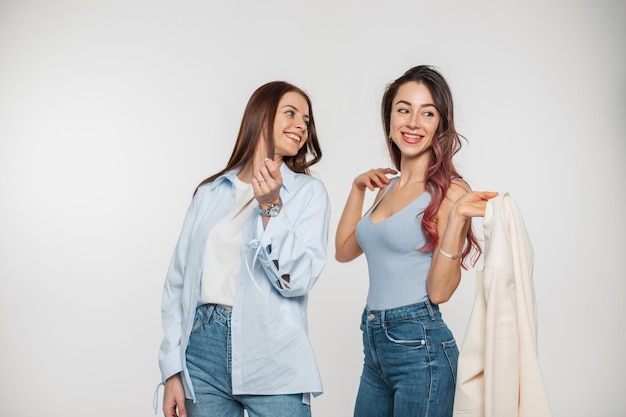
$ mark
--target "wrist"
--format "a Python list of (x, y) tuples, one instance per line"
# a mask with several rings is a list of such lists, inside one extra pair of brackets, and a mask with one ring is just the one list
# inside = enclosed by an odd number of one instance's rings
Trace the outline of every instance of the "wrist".
[(439, 248), (439, 254), (440, 254), (445, 257), (450, 259), (455, 260), (461, 257), (462, 253), (463, 252), (455, 253), (450, 253), (446, 251), (441, 248)]
[(352, 185), (352, 190), (355, 191), (365, 194), (366, 187), (364, 184), (360, 184), (355, 181), (357, 180), (355, 180)]
[(260, 203), (258, 204), (259, 208), (263, 210), (267, 210), (271, 205), (281, 204), (282, 206), (282, 201), (280, 197), (277, 197), (279, 198), (266, 202)]
[(277, 216), (280, 212), (282, 208), (282, 201), (280, 197), (275, 201), (264, 204), (259, 203), (259, 214), (264, 217), (273, 217)]
[(178, 373), (174, 374), (167, 378), (164, 382), (165, 384), (172, 383), (177, 380), (180, 381), (182, 381), (181, 374), (179, 371)]
[(448, 226), (456, 227), (460, 227), (464, 226), (468, 218), (461, 214), (455, 209), (453, 209), (452, 211), (451, 209), (448, 219)]

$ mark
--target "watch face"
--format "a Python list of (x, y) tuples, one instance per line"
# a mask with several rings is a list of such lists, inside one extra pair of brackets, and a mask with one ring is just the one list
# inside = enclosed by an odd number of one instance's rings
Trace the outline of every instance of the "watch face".
[(261, 209), (259, 205), (260, 213), (261, 215), (267, 217), (273, 217), (277, 216), (280, 212), (282, 207), (282, 200), (278, 199), (280, 200), (276, 203), (271, 203), (268, 207), (267, 209)]
[(278, 215), (279, 213), (281, 208), (280, 205), (276, 204), (272, 204), (268, 209), (269, 216), (273, 217)]

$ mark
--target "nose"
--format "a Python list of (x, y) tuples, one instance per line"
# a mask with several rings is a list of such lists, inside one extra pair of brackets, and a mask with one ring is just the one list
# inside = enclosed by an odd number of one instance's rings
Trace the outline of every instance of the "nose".
[(301, 130), (306, 130), (307, 128), (307, 121), (303, 118), (299, 118), (295, 123), (295, 127)]
[(418, 113), (412, 113), (409, 119), (407, 124), (409, 128), (418, 128), (420, 125), (420, 118)]

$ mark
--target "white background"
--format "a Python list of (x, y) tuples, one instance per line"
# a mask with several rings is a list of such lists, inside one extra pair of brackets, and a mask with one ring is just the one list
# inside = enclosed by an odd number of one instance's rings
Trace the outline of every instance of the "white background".
[[(351, 416), (362, 360), (358, 323), (368, 285), (364, 258), (345, 265), (333, 260), (334, 231), (353, 177), (370, 167), (389, 166), (378, 109), (385, 85), (416, 64), (431, 64), (439, 68), (452, 86), (459, 130), (469, 141), (455, 162), (474, 188), (510, 192), (521, 207), (536, 253), (535, 282), (539, 316), (539, 357), (555, 416), (622, 416), (626, 411), (623, 383), (626, 365), (624, 354), (626, 218), (625, 189), (626, 3), (608, 0), (496, 1), (171, 1), (86, 1), (2, 0), (0, 8), (0, 407), (6, 416), (150, 416), (153, 390), (160, 379), (156, 358), (161, 337), (159, 301), (165, 273), (192, 191), (202, 179), (222, 168), (230, 154), (247, 98), (262, 83), (278, 79), (295, 83), (310, 94), (325, 158), (313, 170), (327, 185), (333, 208), (328, 264), (310, 298), (310, 330), (327, 392), (313, 402), (314, 416)], [(461, 343), (473, 299), (474, 270), (469, 272), (443, 313)]]

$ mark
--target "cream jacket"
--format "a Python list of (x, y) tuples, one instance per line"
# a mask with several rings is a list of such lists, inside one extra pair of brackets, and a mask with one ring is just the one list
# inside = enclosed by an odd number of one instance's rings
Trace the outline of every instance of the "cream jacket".
[(484, 270), (477, 271), (475, 301), (460, 353), (458, 365), (454, 412), (454, 417), (551, 417), (552, 414), (538, 360), (537, 345), (537, 315), (532, 273), (534, 258), (533, 249), (517, 204), (507, 193), (500, 193), (497, 197), (488, 201), (483, 223), (485, 241)]

